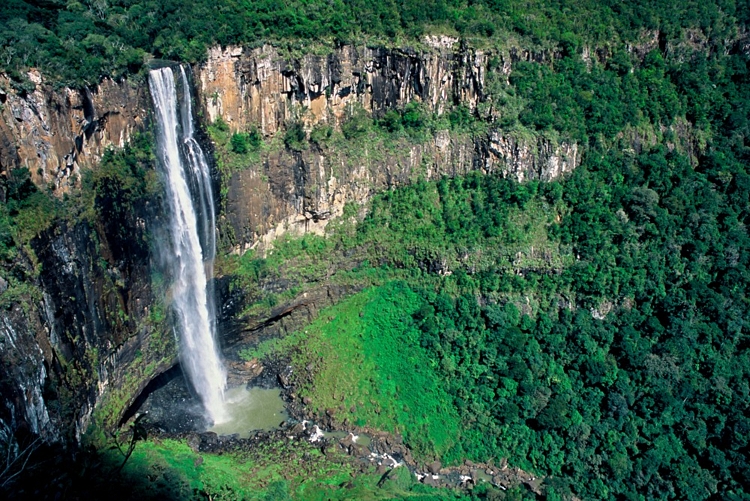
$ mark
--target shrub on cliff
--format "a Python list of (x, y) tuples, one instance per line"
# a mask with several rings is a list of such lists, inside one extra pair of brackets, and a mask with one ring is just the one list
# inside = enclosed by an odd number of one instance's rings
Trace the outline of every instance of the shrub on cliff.
[(287, 148), (294, 151), (302, 151), (307, 149), (308, 147), (307, 139), (303, 124), (298, 120), (287, 125), (287, 129), (284, 135), (284, 143)]
[(261, 133), (254, 127), (247, 133), (234, 133), (231, 137), (230, 142), (231, 150), (235, 153), (244, 155), (251, 151), (256, 151), (260, 147), (262, 140)]
[(365, 136), (372, 126), (373, 122), (368, 112), (360, 105), (355, 105), (350, 110), (348, 118), (342, 125), (341, 129), (346, 139), (357, 139)]

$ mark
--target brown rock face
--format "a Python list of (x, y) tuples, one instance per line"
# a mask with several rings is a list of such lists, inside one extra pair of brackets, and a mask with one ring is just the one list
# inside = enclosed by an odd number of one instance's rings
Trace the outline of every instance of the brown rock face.
[[(128, 81), (116, 82), (105, 78), (96, 89), (73, 89), (67, 88), (57, 91), (46, 85), (38, 72), (32, 71), (29, 76), (37, 85), (35, 92), (23, 96), (7, 92), (0, 115), (0, 170), (5, 171), (17, 167), (27, 167), (36, 185), (45, 187), (52, 186), (57, 193), (64, 193), (77, 183), (81, 168), (95, 168), (107, 147), (123, 147), (129, 140), (133, 132), (142, 127), (150, 106), (145, 85), (131, 85)], [(0, 76), (0, 87), (9, 87), (7, 78)]]
[(221, 117), (235, 130), (245, 130), (256, 124), (265, 135), (273, 135), (290, 119), (297, 117), (302, 106), (309, 111), (304, 117), (308, 125), (324, 122), (339, 126), (354, 102), (378, 116), (390, 109), (401, 108), (415, 100), (426, 104), (429, 110), (440, 115), (459, 102), (473, 109), (484, 99), (485, 82), (491, 59), (502, 75), (509, 76), (513, 63), (522, 60), (546, 61), (555, 58), (555, 54), (531, 52), (513, 47), (501, 53), (476, 50), (459, 44), (457, 39), (445, 36), (425, 37), (426, 50), (375, 48), (350, 45), (340, 47), (326, 55), (307, 55), (292, 61), (286, 59), (272, 46), (246, 50), (240, 47), (216, 48), (210, 50), (208, 60), (197, 70), (201, 103), (209, 122)]
[[(344, 46), (325, 56), (311, 55), (289, 62), (270, 46), (249, 50), (234, 47), (212, 49), (207, 62), (196, 70), (199, 99), (207, 121), (225, 120), (232, 130), (243, 131), (257, 126), (267, 138), (283, 130), (286, 124), (300, 119), (308, 131), (322, 123), (338, 129), (358, 106), (377, 117), (392, 109), (401, 109), (412, 101), (422, 102), (428, 110), (440, 116), (459, 103), (473, 110), (486, 99), (485, 84), (491, 58), (506, 78), (516, 60), (542, 60), (552, 56), (515, 50), (494, 54), (463, 47), (450, 37), (433, 37), (426, 40), (432, 48), (425, 51)], [(555, 143), (541, 136), (530, 137), (493, 131), (481, 138), (442, 129), (431, 140), (415, 143), (404, 139), (387, 147), (364, 140), (355, 152), (331, 146), (298, 152), (276, 151), (265, 156), (261, 165), (236, 172), (227, 182), (226, 212), (239, 250), (259, 246), (263, 249), (282, 234), (322, 233), (329, 220), (342, 214), (346, 202), (364, 203), (376, 192), (421, 178), (428, 179), (465, 174), (473, 170), (514, 177), (520, 181), (557, 178), (575, 168), (581, 159), (575, 143)]]

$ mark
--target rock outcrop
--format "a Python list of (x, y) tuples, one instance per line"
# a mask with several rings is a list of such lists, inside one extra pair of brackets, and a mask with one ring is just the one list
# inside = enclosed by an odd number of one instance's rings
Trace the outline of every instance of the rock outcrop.
[(325, 55), (309, 54), (293, 60), (286, 59), (276, 48), (267, 45), (257, 49), (244, 49), (240, 47), (215, 48), (210, 51), (207, 61), (197, 69), (202, 104), (208, 120), (213, 122), (221, 116), (234, 130), (245, 130), (257, 124), (265, 135), (273, 135), (291, 119), (296, 119), (302, 107), (309, 111), (304, 118), (309, 126), (324, 122), (340, 125), (346, 118), (348, 109), (355, 103), (378, 116), (390, 109), (401, 108), (415, 100), (426, 104), (429, 110), (440, 115), (461, 103), (473, 110), (484, 99), (488, 71), (496, 72), (507, 78), (515, 62), (532, 60), (540, 62), (551, 61), (557, 54), (510, 48), (504, 52), (483, 51), (464, 46), (455, 37), (425, 37), (426, 50), (377, 48), (349, 45), (339, 47)]
[[(257, 126), (266, 137), (273, 136), (295, 121), (301, 121), (308, 131), (323, 124), (339, 129), (358, 107), (378, 118), (391, 109), (401, 109), (416, 100), (437, 116), (460, 104), (473, 111), (487, 98), (485, 90), (489, 68), (506, 79), (515, 61), (532, 59), (542, 61), (553, 56), (517, 50), (494, 54), (468, 48), (449, 37), (434, 37), (427, 40), (433, 48), (425, 51), (343, 46), (326, 55), (308, 55), (290, 62), (271, 46), (248, 50), (236, 47), (212, 49), (207, 62), (196, 69), (198, 90), (206, 121), (224, 120), (233, 131), (245, 131)], [(415, 142), (404, 139), (393, 144), (373, 143), (366, 140), (354, 150), (343, 151), (335, 146), (297, 151), (279, 150), (267, 154), (261, 163), (233, 173), (227, 184), (226, 213), (239, 250), (258, 246), (265, 248), (282, 234), (322, 233), (329, 220), (342, 214), (345, 202), (364, 203), (375, 192), (421, 178), (428, 179), (465, 174), (473, 170), (513, 177), (520, 181), (557, 178), (574, 169), (581, 160), (577, 144), (553, 141), (544, 136), (506, 133), (492, 129), (483, 137), (441, 130), (431, 140)]]
[[(26, 167), (37, 185), (46, 189), (51, 188), (60, 195), (78, 184), (81, 169), (95, 168), (107, 147), (123, 147), (129, 140), (133, 132), (143, 127), (150, 108), (146, 87), (141, 84), (132, 84), (128, 81), (116, 82), (105, 78), (97, 88), (55, 90), (44, 83), (41, 75), (36, 71), (30, 71), (28, 76), (36, 85), (35, 91), (25, 95), (4, 91), (0, 96), (0, 171), (5, 172), (12, 168)], [(8, 79), (0, 74), (0, 88), (10, 88)]]
[[(151, 310), (162, 307), (162, 300), (155, 296), (151, 283), (152, 269), (146, 248), (115, 261), (106, 234), (98, 233), (84, 222), (71, 227), (61, 225), (40, 235), (32, 244), (41, 267), (39, 275), (30, 274), (26, 284), (27, 296), (0, 313), (0, 391), (4, 404), (0, 409), (0, 424), (11, 430), (25, 429), (49, 440), (79, 441), (94, 418), (106, 427), (116, 424), (122, 414), (150, 379), (174, 365), (177, 351), (171, 331), (163, 322), (163, 314), (155, 317)], [(136, 240), (141, 238), (138, 228), (127, 228)]]

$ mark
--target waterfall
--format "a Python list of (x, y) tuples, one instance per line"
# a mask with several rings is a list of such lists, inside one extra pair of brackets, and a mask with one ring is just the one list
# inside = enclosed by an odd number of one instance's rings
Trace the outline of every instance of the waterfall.
[(214, 294), (208, 282), (212, 276), (215, 253), (215, 217), (209, 169), (202, 150), (193, 136), (194, 130), (188, 79), (183, 68), (180, 66), (181, 96), (179, 100), (173, 71), (170, 67), (149, 71), (149, 84), (154, 105), (157, 130), (156, 141), (158, 162), (166, 183), (166, 197), (169, 208), (170, 255), (166, 257), (172, 276), (172, 305), (175, 315), (175, 327), (179, 341), (182, 365), (204, 405), (210, 419), (215, 423), (225, 422), (224, 391), (226, 384), (226, 372), (220, 358), (216, 340)]

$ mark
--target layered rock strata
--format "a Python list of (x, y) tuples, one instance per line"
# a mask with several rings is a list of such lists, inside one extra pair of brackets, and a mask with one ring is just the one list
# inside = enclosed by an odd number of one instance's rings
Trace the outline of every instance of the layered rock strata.
[[(377, 119), (390, 109), (403, 109), (409, 102), (421, 102), (428, 112), (441, 116), (459, 104), (474, 112), (487, 98), (485, 90), (491, 65), (496, 78), (506, 78), (517, 60), (547, 60), (555, 55), (516, 50), (498, 54), (466, 48), (450, 37), (429, 38), (430, 51), (343, 46), (326, 55), (308, 55), (290, 62), (271, 46), (248, 50), (236, 47), (212, 49), (207, 62), (196, 69), (201, 104), (207, 122), (225, 121), (232, 131), (246, 131), (257, 126), (265, 137), (272, 137), (291, 123), (302, 122), (308, 132), (324, 124), (339, 129), (360, 107)], [(373, 193), (420, 178), (428, 179), (465, 174), (473, 170), (513, 177), (521, 181), (534, 179), (551, 180), (573, 170), (580, 161), (578, 144), (553, 141), (541, 135), (506, 134), (491, 127), (491, 132), (479, 136), (442, 130), (429, 140), (416, 142), (405, 139), (385, 145), (363, 139), (355, 151), (343, 151), (335, 146), (315, 147), (302, 151), (277, 150), (265, 155), (262, 162), (233, 173), (227, 184), (226, 212), (239, 252), (248, 247), (266, 247), (282, 234), (322, 233), (329, 220), (340, 215), (346, 202), (364, 203)], [(494, 111), (481, 111), (491, 120)]]

